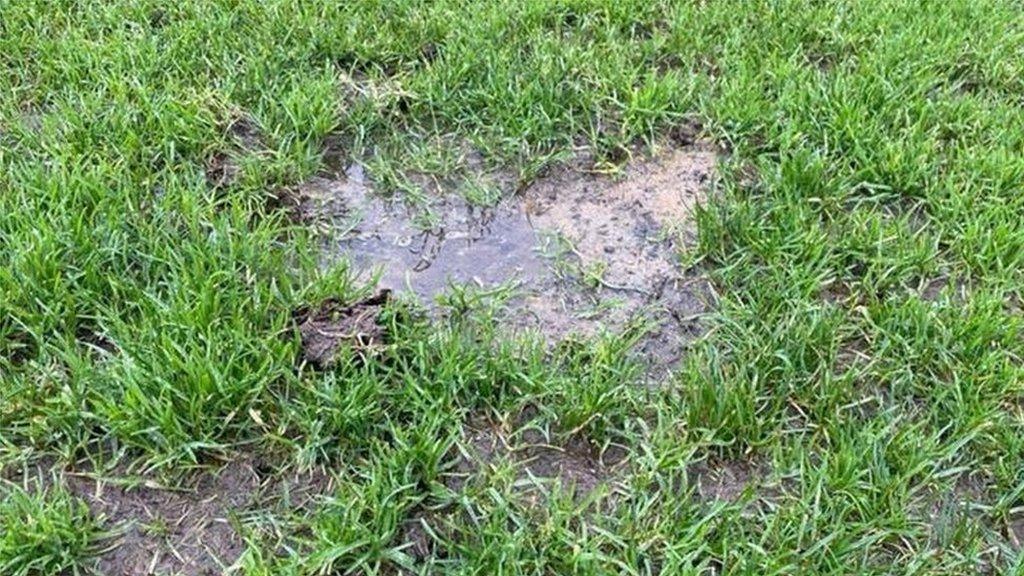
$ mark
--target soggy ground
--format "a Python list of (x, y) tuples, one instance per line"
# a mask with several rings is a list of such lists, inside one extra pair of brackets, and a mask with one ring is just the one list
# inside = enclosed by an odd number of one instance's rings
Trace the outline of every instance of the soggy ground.
[[(302, 184), (295, 207), (303, 221), (325, 230), (325, 262), (347, 258), (364, 279), (379, 278), (376, 293), (356, 303), (330, 299), (294, 312), (305, 362), (318, 369), (329, 369), (342, 348), (349, 348), (366, 362), (390, 337), (377, 319), (393, 297), (414, 298), (429, 306), (458, 285), (485, 291), (509, 290), (505, 322), (516, 330), (534, 331), (550, 341), (640, 325), (648, 326), (637, 351), (661, 377), (700, 329), (699, 316), (707, 310), (710, 293), (701, 275), (681, 267), (681, 252), (694, 233), (693, 212), (711, 189), (716, 155), (710, 148), (696, 146), (683, 149), (666, 149), (656, 156), (639, 156), (614, 174), (593, 172), (586, 160), (556, 170), (494, 206), (481, 207), (449, 193), (416, 205), (390, 201), (377, 194), (360, 164), (351, 164), (342, 175), (316, 177)], [(315, 498), (326, 490), (328, 477), (306, 474), (267, 482), (257, 462), (244, 458), (231, 462), (214, 473), (187, 474), (172, 486), (121, 468), (106, 473), (45, 466), (30, 469), (40, 488), (57, 485), (85, 503), (113, 531), (97, 555), (100, 571), (131, 574), (214, 574), (236, 562), (246, 547), (241, 528), (246, 513), (282, 502)], [(579, 501), (599, 488), (613, 491), (628, 462), (617, 446), (602, 452), (579, 435), (563, 444), (528, 428), (513, 435), (499, 424), (477, 417), (465, 427), (453, 468), (443, 475), (450, 490), (463, 490), (465, 482), (505, 468), (512, 471), (524, 501), (541, 505), (553, 490), (571, 491)], [(405, 522), (402, 535), (414, 556), (423, 557), (432, 545), (426, 517)], [(747, 479), (715, 474), (712, 498), (735, 498)], [(217, 158), (212, 186), (228, 186), (241, 169), (228, 158)]]
[(479, 207), (450, 194), (417, 206), (387, 201), (375, 193), (360, 164), (353, 164), (338, 178), (317, 177), (302, 185), (300, 210), (306, 221), (328, 222), (327, 261), (348, 258), (364, 278), (379, 277), (378, 287), (414, 295), (428, 304), (454, 286), (468, 286), (483, 290), (510, 287), (515, 295), (508, 302), (508, 323), (521, 330), (536, 330), (551, 341), (573, 335), (590, 336), (602, 329), (620, 331), (630, 323), (649, 325), (639, 350), (652, 367), (665, 369), (677, 361), (685, 343), (700, 333), (699, 316), (706, 311), (711, 292), (699, 274), (681, 267), (681, 251), (694, 234), (693, 213), (712, 185), (716, 156), (710, 147), (694, 146), (682, 149), (667, 149), (655, 156), (639, 156), (616, 174), (594, 173), (584, 161), (539, 178), (514, 197), (491, 207)]
[[(0, 24), (0, 575), (174, 574), (319, 575), (755, 574), (874, 575), (1024, 574), (1024, 194), (1024, 38), (1020, 2), (821, 1), (470, 0), (311, 2), (52, 2), (4, 2)], [(287, 480), (299, 471), (319, 470), (327, 480)], [(362, 281), (328, 263), (355, 262)], [(690, 209), (704, 202), (696, 243)], [(671, 141), (652, 157), (629, 150)], [(695, 140), (711, 140), (722, 152), (717, 157)]]
[(4, 470), (0, 478), (0, 488), (4, 481), (24, 485), (30, 493), (64, 491), (83, 502), (93, 517), (103, 521), (107, 533), (95, 546), (96, 575), (160, 575), (167, 574), (201, 576), (224, 573), (245, 551), (243, 522), (253, 514), (275, 510), (287, 511), (305, 508), (331, 489), (331, 477), (320, 470), (280, 474), (265, 462), (246, 456), (229, 462), (195, 470), (167, 482), (159, 480), (152, 474), (136, 472), (122, 466), (109, 470), (98, 470), (88, 463), (65, 467), (52, 465), (46, 462), (16, 470)]

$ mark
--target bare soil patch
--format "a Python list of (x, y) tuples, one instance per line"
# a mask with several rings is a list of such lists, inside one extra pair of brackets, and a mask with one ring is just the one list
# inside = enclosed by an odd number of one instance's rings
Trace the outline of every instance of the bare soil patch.
[(260, 486), (259, 478), (248, 463), (238, 462), (228, 465), (216, 474), (198, 474), (194, 480), (172, 489), (145, 482), (137, 487), (114, 480), (73, 474), (66, 475), (64, 481), (69, 490), (88, 504), (94, 516), (105, 518), (108, 526), (120, 527), (121, 533), (115, 538), (107, 552), (100, 556), (98, 570), (105, 574), (172, 574), (199, 575), (220, 573), (240, 556), (244, 549), (244, 543), (232, 524), (237, 520), (236, 516), (254, 497)]
[(713, 501), (736, 502), (748, 487), (757, 488), (761, 474), (756, 463), (745, 460), (730, 460), (714, 459), (704, 461), (691, 466), (688, 472), (694, 480), (698, 497), (705, 502)]
[(264, 144), (259, 127), (253, 119), (238, 112), (234, 117), (229, 119), (225, 129), (225, 134), (232, 148), (215, 151), (207, 161), (205, 170), (206, 183), (216, 191), (236, 184), (242, 174), (242, 169), (238, 155), (242, 153), (251, 153), (264, 149)]
[(483, 419), (474, 419), (465, 429), (459, 457), (455, 469), (449, 474), (447, 484), (452, 490), (459, 490), (472, 475), (504, 465), (513, 465), (518, 482), (524, 486), (535, 484), (551, 488), (557, 486), (564, 490), (571, 490), (577, 498), (583, 498), (602, 485), (613, 483), (623, 458), (621, 454), (603, 454), (583, 437), (574, 437), (562, 445), (550, 443), (539, 434), (512, 434), (499, 423)]
[(110, 536), (99, 545), (95, 568), (97, 574), (136, 576), (160, 575), (203, 576), (224, 573), (244, 552), (245, 544), (239, 531), (251, 511), (275, 508), (291, 511), (309, 506), (312, 500), (332, 489), (331, 476), (320, 470), (301, 472), (276, 470), (254, 458), (243, 457), (215, 469), (198, 469), (173, 482), (165, 482), (146, 474), (138, 475), (121, 466), (107, 473), (96, 472), (87, 463), (79, 468), (59, 466), (51, 459), (3, 470), (0, 479), (25, 485), (28, 490), (46, 490), (58, 484), (87, 504), (92, 516), (101, 521)]
[(316, 177), (306, 182), (295, 194), (301, 219), (327, 228), (326, 262), (346, 257), (368, 279), (376, 275), (382, 288), (407, 293), (429, 303), (455, 284), (488, 289), (514, 285), (517, 296), (510, 301), (507, 321), (511, 329), (536, 331), (548, 339), (561, 339), (571, 335), (592, 336), (605, 329), (617, 331), (636, 321), (648, 324), (648, 335), (640, 346), (640, 353), (655, 367), (673, 366), (686, 344), (701, 333), (699, 318), (708, 310), (711, 293), (707, 281), (698, 273), (680, 266), (680, 250), (694, 235), (693, 211), (703, 200), (713, 178), (716, 156), (710, 148), (698, 145), (669, 150), (655, 157), (641, 157), (616, 176), (588, 171), (586, 161), (555, 171), (495, 206), (481, 207), (454, 196), (431, 197), (425, 205), (413, 206), (375, 196), (361, 166), (353, 164), (340, 178)]
[(617, 328), (640, 318), (658, 325), (640, 347), (647, 357), (659, 365), (674, 364), (685, 343), (700, 333), (698, 317), (707, 310), (710, 298), (709, 287), (701, 276), (681, 270), (679, 252), (687, 238), (694, 234), (693, 212), (703, 199), (713, 174), (716, 155), (708, 149), (692, 148), (683, 150), (671, 150), (658, 157), (630, 164), (618, 178), (570, 170), (540, 181), (527, 191), (526, 207), (534, 228), (567, 248), (568, 273), (557, 283), (559, 290), (539, 292), (532, 302), (545, 314), (538, 314), (537, 323), (548, 335), (561, 336), (574, 332), (590, 335), (602, 328)]

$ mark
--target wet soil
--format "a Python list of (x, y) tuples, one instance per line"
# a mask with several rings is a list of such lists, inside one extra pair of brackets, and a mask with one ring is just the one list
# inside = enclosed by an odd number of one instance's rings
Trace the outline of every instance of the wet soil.
[(225, 464), (219, 468), (197, 470), (170, 484), (151, 476), (135, 474), (121, 467), (106, 473), (100, 473), (85, 465), (80, 468), (56, 466), (53, 461), (46, 460), (24, 467), (21, 472), (9, 469), (2, 475), (7, 481), (25, 484), (30, 490), (44, 490), (57, 484), (87, 504), (91, 514), (109, 534), (99, 545), (95, 569), (97, 574), (136, 576), (161, 575), (202, 576), (226, 573), (226, 569), (238, 560), (246, 548), (240, 530), (251, 511), (279, 508), (286, 512), (308, 506), (315, 498), (331, 490), (331, 476), (322, 471), (290, 472), (272, 471), (257, 459), (245, 457)]
[(518, 277), (535, 278), (545, 274), (546, 264), (535, 249), (535, 235), (525, 213), (514, 205), (506, 203), (493, 207), (479, 207), (457, 198), (440, 198), (427, 205), (412, 206), (374, 196), (361, 166), (353, 164), (342, 178), (332, 179), (318, 177), (306, 182), (301, 191), (301, 214), (306, 221), (332, 220), (331, 234), (334, 245), (328, 247), (328, 262), (344, 256), (368, 279), (379, 273), (379, 286), (398, 291), (410, 291), (428, 301), (454, 284), (472, 284), (492, 287)]
[(107, 525), (120, 527), (121, 533), (106, 553), (100, 556), (98, 570), (105, 574), (218, 574), (240, 556), (244, 549), (244, 543), (232, 524), (234, 514), (246, 505), (259, 488), (259, 479), (247, 465), (229, 465), (217, 474), (203, 474), (192, 484), (171, 489), (144, 485), (132, 489), (109, 481), (82, 476), (68, 475), (65, 481), (70, 491), (85, 500), (95, 516), (104, 516)]
[(229, 147), (215, 152), (207, 159), (205, 170), (205, 176), (208, 185), (216, 191), (234, 185), (239, 179), (242, 173), (242, 167), (239, 162), (238, 153), (253, 153), (265, 148), (260, 128), (254, 120), (246, 116), (237, 115), (230, 119), (224, 129), (225, 136), (229, 143)]
[(696, 235), (692, 214), (711, 186), (716, 157), (712, 149), (696, 145), (633, 161), (616, 176), (589, 172), (585, 161), (553, 172), (493, 207), (480, 207), (454, 196), (433, 197), (417, 207), (376, 196), (360, 165), (354, 164), (340, 177), (316, 177), (306, 182), (297, 193), (302, 220), (323, 226), (327, 239), (325, 265), (345, 258), (366, 280), (377, 279), (379, 287), (413, 295), (428, 304), (456, 284), (489, 290), (501, 286), (513, 287), (517, 297), (509, 301), (506, 322), (511, 329), (535, 331), (551, 341), (574, 335), (591, 336), (603, 330), (621, 331), (628, 323), (643, 321), (651, 326), (638, 351), (655, 367), (669, 367), (677, 361), (688, 343), (701, 333), (699, 317), (707, 311), (711, 297), (709, 286), (699, 273), (680, 267), (680, 250)]
[(320, 369), (328, 368), (335, 360), (341, 348), (346, 347), (350, 349), (359, 357), (364, 359), (376, 353), (385, 343), (387, 336), (386, 329), (379, 321), (380, 314), (390, 298), (391, 292), (385, 289), (366, 299), (347, 306), (334, 298), (321, 303), (316, 309), (304, 309), (296, 312), (296, 320), (301, 338), (303, 360)]
[[(631, 163), (618, 178), (569, 170), (537, 182), (528, 191), (525, 204), (535, 229), (565, 246), (569, 273), (558, 283), (556, 293), (544, 292), (536, 309), (546, 312), (537, 319), (547, 335), (558, 337), (575, 332), (590, 335), (602, 328), (620, 328), (630, 321), (644, 319), (658, 325), (640, 345), (645, 357), (658, 365), (671, 365), (677, 360), (686, 343), (700, 333), (699, 316), (707, 310), (710, 296), (708, 283), (696, 273), (684, 271), (680, 265), (680, 250), (696, 235), (693, 214), (711, 183), (715, 161), (715, 153), (697, 147), (684, 150), (670, 150), (661, 156)], [(588, 309), (601, 312), (583, 317)]]
[(744, 460), (730, 460), (712, 459), (695, 464), (689, 467), (688, 472), (695, 483), (697, 495), (705, 502), (714, 501), (735, 502), (741, 497), (747, 488), (757, 488), (760, 478), (763, 474), (756, 463)]
[(515, 473), (517, 485), (532, 500), (537, 501), (554, 488), (572, 492), (576, 499), (582, 499), (601, 486), (613, 488), (625, 460), (625, 452), (614, 447), (602, 452), (581, 436), (575, 436), (561, 443), (553, 443), (537, 430), (526, 428), (514, 433), (506, 426), (483, 417), (472, 417), (465, 427), (454, 469), (447, 474), (445, 483), (450, 489), (458, 491), (478, 473), (504, 466), (511, 466)]

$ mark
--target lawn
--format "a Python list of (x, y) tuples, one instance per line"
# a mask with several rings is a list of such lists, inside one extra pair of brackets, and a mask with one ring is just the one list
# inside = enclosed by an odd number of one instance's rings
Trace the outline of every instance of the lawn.
[[(159, 1), (0, 0), (0, 575), (66, 574), (715, 574), (1024, 574), (1024, 7), (1018, 1), (632, 0)], [(698, 145), (716, 150), (715, 175), (676, 254), (678, 267), (709, 285), (699, 336), (673, 352), (683, 358), (653, 382), (637, 349), (648, 327), (633, 325), (555, 339), (512, 328), (507, 300), (490, 290), (456, 289), (431, 306), (403, 296), (373, 310), (381, 341), (340, 346), (330, 363), (309, 362), (302, 325), (326, 305), (349, 310), (375, 290), (344, 258), (324, 262), (324, 231), (297, 214), (297, 189), (339, 165), (364, 164), (375, 193), (420, 206), (441, 192), (465, 196), (474, 206), (512, 201), (568, 166), (624, 174), (645, 155)], [(478, 185), (480, 172), (508, 174), (512, 188)]]

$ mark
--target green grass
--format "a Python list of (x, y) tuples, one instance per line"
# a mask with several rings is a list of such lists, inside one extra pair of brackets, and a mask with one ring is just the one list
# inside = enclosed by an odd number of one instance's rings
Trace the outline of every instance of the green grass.
[[(572, 0), (343, 2), (93, 2), (0, 0), (0, 464), (111, 457), (169, 475), (218, 459), (253, 453), (289, 466), (330, 468), (337, 488), (308, 508), (255, 510), (243, 519), (247, 548), (236, 567), (241, 574), (413, 573), (432, 574), (1024, 574), (1013, 525), (1024, 512), (1024, 319), (1024, 13), (1019, 2), (990, 0), (938, 2), (793, 0), (734, 2)], [(625, 145), (655, 141), (692, 120), (724, 149), (718, 187), (700, 216), (696, 264), (711, 277), (720, 298), (706, 335), (669, 382), (650, 390), (627, 354), (632, 333), (563, 344), (547, 355), (541, 342), (511, 340), (490, 308), (466, 294), (441, 327), (404, 306), (388, 311), (394, 344), (368, 362), (345, 357), (329, 372), (300, 369), (291, 311), (331, 295), (352, 301), (366, 291), (343, 269), (319, 271), (317, 238), (290, 220), (277, 194), (321, 170), (326, 154), (365, 158), (382, 189), (416, 196), (414, 172), (465, 179), (463, 193), (479, 201), (493, 196), (475, 186), (459, 151), (472, 145), (491, 167), (511, 166), (526, 182), (582, 144), (613, 160)], [(507, 462), (475, 471), (456, 489), (449, 482), (467, 421), (484, 416), (504, 424), (513, 444), (539, 433), (556, 446), (580, 440), (629, 455), (610, 486), (582, 500), (555, 487), (523, 481)], [(0, 573), (54, 574), (88, 568), (94, 522), (70, 494), (0, 486)], [(695, 498), (694, 464), (755, 462), (763, 484), (732, 504)], [(406, 545), (405, 526), (423, 522), (433, 534), (429, 555), (417, 558)], [(206, 176), (214, 157), (238, 166), (238, 177), (214, 187)]]
[(37, 484), (29, 491), (19, 485), (3, 485), (3, 496), (0, 500), (0, 572), (14, 576), (26, 576), (42, 574), (83, 574), (92, 554), (97, 550), (102, 533), (96, 520), (91, 517), (85, 504), (60, 488), (41, 489)]

